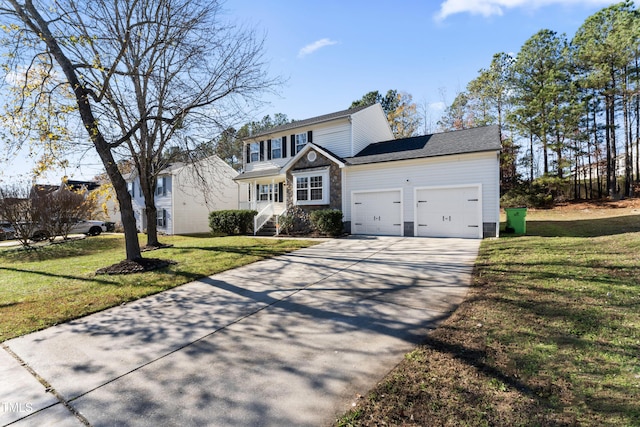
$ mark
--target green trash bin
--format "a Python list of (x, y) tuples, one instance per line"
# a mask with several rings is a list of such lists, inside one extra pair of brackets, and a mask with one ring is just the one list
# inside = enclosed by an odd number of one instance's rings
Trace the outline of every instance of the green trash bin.
[(506, 232), (511, 232), (517, 234), (522, 235), (526, 234), (526, 217), (527, 207), (519, 207), (517, 208), (505, 208), (506, 216), (507, 220), (506, 227)]

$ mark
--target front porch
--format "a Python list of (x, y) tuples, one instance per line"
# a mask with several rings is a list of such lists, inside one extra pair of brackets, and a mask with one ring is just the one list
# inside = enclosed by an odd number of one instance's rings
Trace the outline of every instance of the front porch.
[(240, 203), (239, 209), (248, 209), (257, 211), (258, 213), (254, 218), (254, 235), (279, 235), (279, 218), (287, 209), (286, 185), (284, 178), (280, 179), (273, 178), (268, 180), (253, 180), (249, 182), (249, 188), (248, 201)]

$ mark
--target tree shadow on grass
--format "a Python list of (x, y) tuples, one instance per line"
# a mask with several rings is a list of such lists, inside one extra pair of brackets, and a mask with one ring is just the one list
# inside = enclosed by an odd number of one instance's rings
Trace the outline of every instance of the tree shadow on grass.
[(78, 256), (88, 256), (122, 247), (122, 240), (118, 239), (109, 238), (91, 237), (93, 238), (73, 239), (37, 246), (31, 246), (27, 248), (21, 247), (10, 248), (0, 252), (0, 259), (8, 261), (28, 262), (31, 261), (43, 261), (61, 259)]
[(94, 277), (86, 277), (67, 275), (57, 274), (49, 272), (29, 270), (22, 269), (9, 267), (0, 267), (0, 271), (8, 271), (22, 273), (39, 275), (48, 277), (68, 279), (69, 280), (75, 280), (87, 282), (93, 282), (105, 285), (118, 285), (118, 282), (101, 279)]

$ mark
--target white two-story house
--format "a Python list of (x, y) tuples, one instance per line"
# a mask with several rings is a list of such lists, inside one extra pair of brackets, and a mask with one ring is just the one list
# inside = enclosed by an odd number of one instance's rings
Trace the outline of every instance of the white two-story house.
[(494, 126), (395, 140), (379, 103), (294, 122), (270, 129), (245, 140), (243, 150), (243, 172), (234, 179), (248, 185), (246, 207), (257, 210), (256, 225), (258, 229), (269, 220), (283, 214), (288, 207), (297, 205), (306, 210), (330, 208), (342, 210), (346, 230), (354, 234), (483, 238), (497, 236), (499, 228), (499, 154), (501, 146), (497, 127)]
[[(169, 165), (159, 174), (155, 191), (155, 203), (157, 211), (156, 223), (159, 232), (170, 235), (177, 234), (205, 233), (210, 231), (208, 219), (210, 211), (237, 209), (240, 202), (246, 201), (246, 186), (233, 180), (239, 174), (217, 156), (211, 156), (194, 164), (174, 163)], [(147, 229), (147, 222), (144, 199), (137, 174), (133, 173), (127, 179), (128, 188), (132, 199), (138, 230), (142, 232)]]

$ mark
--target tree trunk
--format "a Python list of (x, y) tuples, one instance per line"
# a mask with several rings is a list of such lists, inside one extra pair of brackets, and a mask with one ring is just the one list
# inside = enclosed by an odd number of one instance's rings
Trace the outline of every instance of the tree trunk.
[(562, 153), (562, 144), (563, 144), (561, 136), (557, 132), (556, 135), (556, 141), (557, 147), (556, 145), (557, 167), (557, 177), (562, 179), (564, 176), (562, 164), (563, 160)]
[(612, 170), (611, 179), (611, 187), (614, 196), (618, 196), (617, 179), (617, 153), (616, 136), (615, 113), (616, 110), (615, 105), (615, 95), (617, 88), (617, 81), (615, 77), (615, 69), (611, 66), (610, 75), (611, 73), (612, 91), (610, 98), (610, 137), (611, 143), (610, 147), (611, 151), (611, 166)]
[[(611, 133), (612, 133), (610, 97), (611, 96), (607, 95), (605, 104), (606, 120), (605, 128), (606, 148), (606, 187), (607, 193), (610, 197), (614, 197), (615, 187), (615, 176), (613, 172), (612, 163), (612, 154)], [(614, 177), (612, 180), (612, 174)]]
[(137, 260), (142, 258), (138, 237), (138, 233), (130, 194), (129, 194), (126, 182), (118, 169), (110, 151), (106, 149), (108, 156), (112, 158), (110, 162), (103, 159), (103, 163), (113, 186), (120, 207), (121, 219), (124, 230), (125, 238), (126, 260)]
[(624, 193), (625, 197), (629, 197), (631, 193), (631, 187), (632, 179), (631, 175), (632, 171), (631, 158), (631, 148), (630, 146), (631, 138), (629, 134), (631, 131), (631, 126), (629, 122), (629, 106), (627, 86), (628, 82), (627, 71), (627, 67), (624, 68), (622, 95), (624, 132), (625, 140), (625, 157), (624, 161), (625, 167), (625, 176)]
[(546, 177), (549, 173), (548, 149), (547, 139), (546, 134), (543, 134), (542, 136), (543, 156), (544, 170), (544, 174)]
[(146, 231), (147, 237), (147, 247), (157, 247), (161, 245), (158, 239), (157, 228), (157, 209), (155, 205), (155, 190), (157, 181), (157, 177), (153, 173), (147, 172), (145, 176), (149, 177), (149, 180), (141, 181), (141, 187), (145, 202), (145, 211), (147, 222), (147, 227)]
[(16, 2), (12, 2), (21, 19), (34, 31), (41, 37), (63, 72), (73, 90), (79, 113), (84, 126), (101, 159), (114, 188), (120, 207), (122, 224), (124, 229), (127, 260), (139, 260), (141, 256), (131, 198), (128, 192), (127, 185), (117, 166), (109, 145), (97, 125), (98, 121), (94, 116), (88, 97), (89, 93), (79, 80), (74, 65), (61, 49), (55, 37), (51, 32), (47, 23), (30, 1), (23, 5), (33, 20), (24, 14), (23, 6), (19, 6)]
[(640, 51), (637, 51), (635, 60), (636, 80), (635, 109), (635, 120), (636, 124), (635, 141), (636, 145), (635, 162), (635, 182), (638, 183), (640, 182), (640, 91), (640, 68), (639, 59)]
[(531, 154), (530, 163), (530, 186), (533, 182), (534, 178), (534, 160), (533, 133), (531, 133), (530, 136), (530, 156)]

